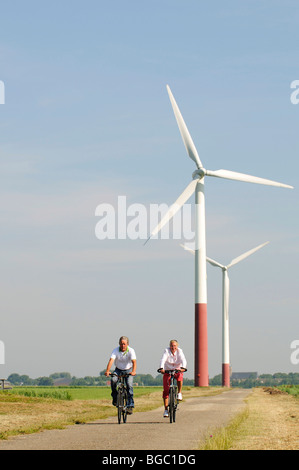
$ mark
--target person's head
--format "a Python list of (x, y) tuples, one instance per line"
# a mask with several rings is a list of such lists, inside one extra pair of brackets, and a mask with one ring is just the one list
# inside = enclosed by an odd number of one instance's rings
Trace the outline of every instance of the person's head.
[(178, 344), (177, 340), (170, 340), (169, 346), (172, 353), (174, 354), (175, 352), (178, 348)]
[(129, 340), (128, 337), (125, 336), (121, 336), (119, 340), (119, 344), (120, 350), (124, 352), (127, 348), (129, 344)]

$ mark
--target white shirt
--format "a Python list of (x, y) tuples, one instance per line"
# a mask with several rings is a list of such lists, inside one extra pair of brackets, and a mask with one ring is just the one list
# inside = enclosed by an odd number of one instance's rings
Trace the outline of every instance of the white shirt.
[(123, 352), (122, 351), (121, 352), (119, 347), (114, 349), (111, 354), (111, 358), (115, 360), (115, 365), (118, 369), (123, 370), (127, 370), (133, 367), (133, 363), (132, 360), (136, 360), (136, 355), (134, 349), (128, 346), (127, 350)]
[(187, 364), (187, 362), (183, 352), (182, 349), (178, 348), (177, 349), (173, 355), (169, 347), (164, 350), (164, 352), (160, 362), (160, 368), (164, 369), (165, 370), (169, 370), (180, 369), (180, 367), (186, 368)]

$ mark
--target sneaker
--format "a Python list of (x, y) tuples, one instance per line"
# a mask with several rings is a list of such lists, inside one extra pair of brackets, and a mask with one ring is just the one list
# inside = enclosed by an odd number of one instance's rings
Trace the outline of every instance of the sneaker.
[(182, 393), (178, 393), (178, 400), (180, 400), (181, 402), (182, 398)]
[(165, 418), (169, 417), (168, 409), (167, 411), (165, 408), (163, 416)]
[(133, 408), (132, 407), (128, 407), (127, 410), (127, 414), (131, 415), (133, 412)]

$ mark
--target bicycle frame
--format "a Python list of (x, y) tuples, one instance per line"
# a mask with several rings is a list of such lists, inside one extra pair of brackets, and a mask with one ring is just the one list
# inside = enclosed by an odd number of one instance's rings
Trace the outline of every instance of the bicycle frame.
[(169, 413), (170, 423), (175, 422), (177, 408), (178, 406), (178, 401), (177, 397), (178, 391), (177, 382), (175, 379), (175, 375), (178, 371), (176, 370), (174, 371), (164, 371), (170, 376), (169, 397), (169, 404), (168, 402)]

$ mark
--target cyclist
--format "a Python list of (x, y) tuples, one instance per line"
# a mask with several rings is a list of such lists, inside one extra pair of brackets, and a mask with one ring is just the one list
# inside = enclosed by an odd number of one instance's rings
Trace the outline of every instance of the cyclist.
[[(113, 363), (115, 363), (115, 367), (114, 374), (119, 375), (123, 373), (131, 373), (125, 378), (126, 382), (128, 397), (127, 410), (128, 414), (132, 414), (134, 406), (133, 387), (133, 378), (136, 374), (136, 368), (137, 364), (136, 359), (136, 354), (133, 348), (129, 347), (129, 339), (125, 336), (121, 336), (119, 340), (119, 347), (115, 348), (112, 352), (104, 375), (108, 377)], [(111, 379), (111, 389), (112, 403), (115, 407), (117, 404), (117, 393), (116, 386), (118, 378), (114, 375)]]
[(168, 417), (169, 416), (168, 409), (169, 385), (169, 375), (164, 370), (173, 370), (177, 369), (182, 371), (175, 374), (178, 386), (178, 400), (182, 400), (182, 395), (183, 373), (184, 369), (186, 369), (187, 363), (185, 356), (182, 349), (178, 347), (178, 340), (170, 340), (169, 347), (165, 349), (162, 357), (160, 363), (160, 371), (163, 375), (163, 397), (165, 410), (163, 416)]

